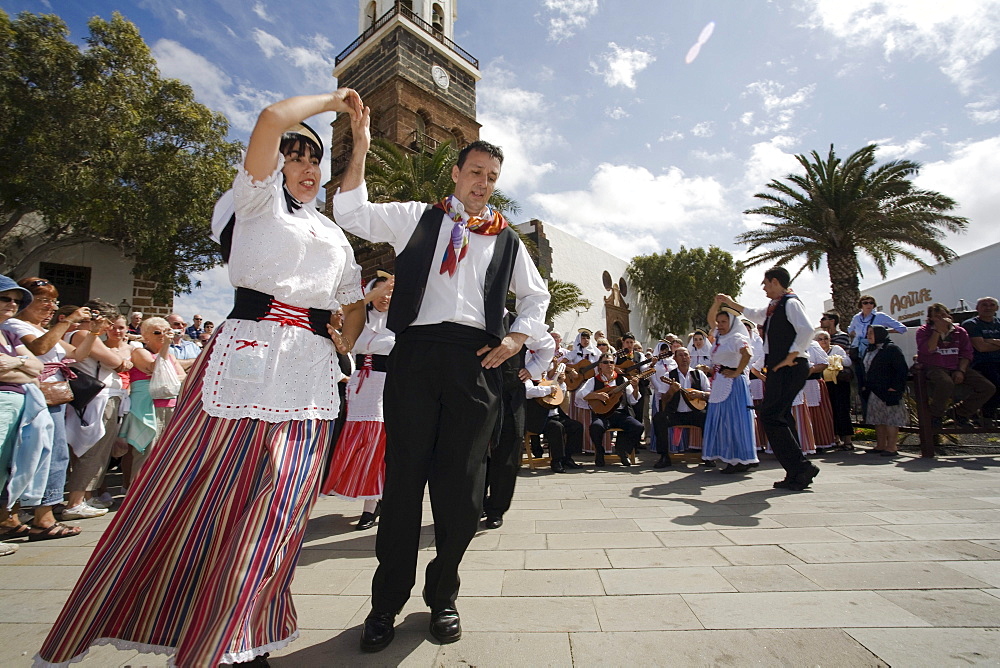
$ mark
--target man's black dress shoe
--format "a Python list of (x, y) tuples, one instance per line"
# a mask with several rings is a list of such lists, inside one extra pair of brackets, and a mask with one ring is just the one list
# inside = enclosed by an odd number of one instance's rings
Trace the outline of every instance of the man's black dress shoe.
[(461, 637), (462, 633), (459, 614), (455, 608), (451, 607), (447, 607), (432, 612), (429, 628), (431, 635), (443, 644), (452, 643), (458, 641)]
[(394, 637), (394, 625), (395, 613), (387, 612), (379, 612), (372, 610), (366, 618), (364, 624), (360, 644), (362, 650), (368, 652), (377, 652), (382, 650), (390, 644)]
[(563, 458), (562, 462), (565, 468), (570, 469), (577, 469), (582, 468), (580, 464), (576, 463), (569, 455)]
[(632, 464), (628, 456), (623, 454), (620, 454), (619, 456), (622, 466), (626, 467), (630, 467)]
[(558, 460), (553, 460), (550, 466), (551, 470), (555, 473), (566, 473), (565, 467), (562, 461)]
[(668, 454), (662, 454), (658, 460), (654, 465), (654, 468), (663, 468), (672, 466), (672, 462)]
[(501, 527), (503, 523), (502, 517), (487, 517), (484, 524), (487, 529), (495, 529)]
[(606, 465), (605, 462), (604, 454), (603, 453), (599, 454), (601, 455), (595, 456), (595, 466), (599, 467), (603, 467)]

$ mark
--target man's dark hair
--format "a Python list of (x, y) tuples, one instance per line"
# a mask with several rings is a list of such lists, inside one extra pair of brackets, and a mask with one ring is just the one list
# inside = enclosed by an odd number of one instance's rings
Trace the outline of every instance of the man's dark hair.
[(825, 312), (822, 314), (824, 318), (830, 319), (834, 321), (835, 327), (839, 327), (839, 315), (834, 312)]
[(633, 333), (631, 332), (626, 332), (621, 338), (622, 341), (629, 339), (635, 341), (635, 337)]
[(791, 282), (791, 278), (788, 270), (783, 267), (776, 266), (767, 270), (764, 275), (764, 279), (767, 280), (776, 279), (783, 288), (787, 288)]
[(501, 148), (483, 140), (476, 140), (463, 148), (458, 155), (456, 166), (461, 170), (468, 154), (472, 151), (481, 151), (486, 153), (492, 157), (497, 159), (502, 166), (504, 158)]

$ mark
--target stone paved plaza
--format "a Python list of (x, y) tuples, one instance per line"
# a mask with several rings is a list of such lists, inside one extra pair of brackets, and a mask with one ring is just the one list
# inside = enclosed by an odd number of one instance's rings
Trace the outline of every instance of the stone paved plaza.
[[(649, 467), (655, 456), (642, 452), (642, 467), (587, 468), (565, 475), (523, 469), (512, 510), (499, 530), (479, 532), (463, 562), (460, 608), (465, 636), (458, 643), (440, 647), (425, 632), (430, 615), (419, 599), (422, 569), (413, 596), (398, 618), (396, 641), (382, 653), (364, 656), (358, 649), (359, 627), (368, 610), (375, 533), (353, 530), (361, 503), (321, 498), (315, 509), (294, 585), (302, 637), (270, 658), (273, 666), (622, 666), (626, 665), (953, 666), (1000, 663), (1000, 457), (924, 460), (906, 455), (893, 460), (856, 453), (836, 453), (816, 458), (823, 471), (810, 491), (795, 493), (771, 489), (782, 473), (770, 457), (751, 475), (727, 476), (692, 464), (662, 471)], [(3, 576), (0, 667), (28, 666), (108, 519), (80, 521), (86, 532), (76, 538), (22, 545), (18, 554), (0, 559)], [(165, 658), (103, 647), (93, 650), (81, 666), (165, 665)], [(426, 498), (420, 569), (432, 557), (433, 533)]]

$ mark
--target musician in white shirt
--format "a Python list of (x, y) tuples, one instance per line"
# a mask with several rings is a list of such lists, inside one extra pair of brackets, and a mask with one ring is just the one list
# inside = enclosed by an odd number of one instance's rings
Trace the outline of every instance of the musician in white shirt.
[(653, 377), (653, 386), (660, 399), (660, 405), (656, 414), (653, 418), (653, 423), (656, 434), (657, 447), (660, 457), (654, 467), (659, 468), (671, 466), (669, 451), (669, 441), (670, 427), (688, 425), (704, 428), (706, 409), (693, 407), (689, 401), (696, 399), (707, 401), (710, 390), (710, 381), (705, 373), (691, 366), (691, 356), (686, 348), (680, 347), (674, 354), (675, 367), (664, 374), (656, 373)]

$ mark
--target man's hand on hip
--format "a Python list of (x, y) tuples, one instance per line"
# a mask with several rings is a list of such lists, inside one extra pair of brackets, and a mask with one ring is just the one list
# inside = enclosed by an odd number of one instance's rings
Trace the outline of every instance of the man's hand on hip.
[(494, 347), (486, 346), (477, 351), (477, 355), (485, 356), (481, 363), (484, 368), (496, 368), (503, 362), (519, 352), (524, 343), (527, 338), (527, 335), (515, 332), (508, 335), (503, 338), (498, 346)]

